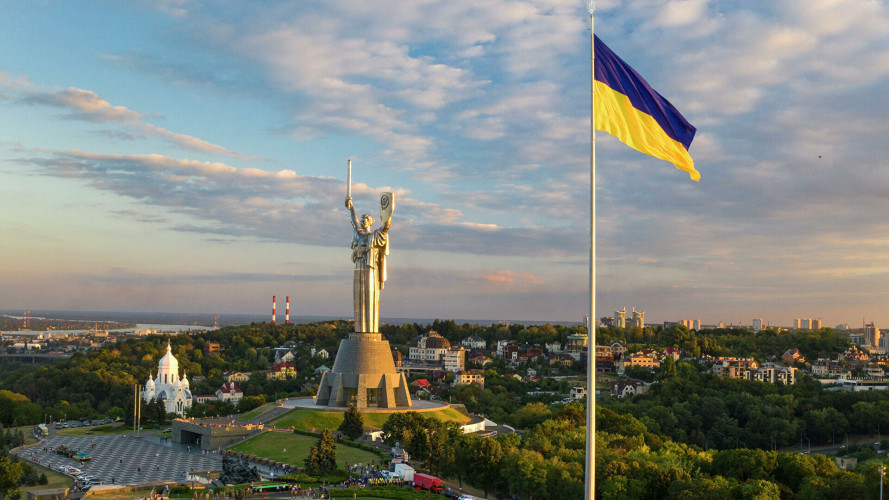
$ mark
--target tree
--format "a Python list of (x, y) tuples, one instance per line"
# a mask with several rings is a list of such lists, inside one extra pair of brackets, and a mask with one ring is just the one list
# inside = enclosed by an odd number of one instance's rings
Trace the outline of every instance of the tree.
[(19, 480), (22, 474), (22, 463), (13, 463), (7, 456), (0, 459), (0, 499), (10, 498), (15, 499), (19, 497), (20, 493), (18, 489)]
[(143, 414), (147, 422), (150, 419), (159, 424), (163, 424), (166, 420), (166, 406), (165, 401), (159, 397), (155, 397), (150, 404), (150, 414)]
[(248, 412), (266, 403), (266, 398), (263, 394), (258, 396), (244, 396), (240, 401), (237, 407), (239, 412)]
[(503, 451), (499, 441), (492, 438), (477, 438), (473, 441), (475, 445), (472, 450), (471, 459), (474, 465), (469, 469), (472, 483), (483, 489), (487, 498), (489, 489), (492, 489), (500, 484), (502, 478), (500, 474), (500, 468), (503, 457)]
[(355, 440), (363, 434), (364, 430), (364, 422), (363, 417), (359, 410), (352, 404), (344, 414), (344, 419), (338, 430), (350, 439)]
[(532, 402), (517, 410), (512, 416), (511, 420), (515, 427), (519, 429), (530, 429), (542, 422), (552, 417), (552, 411), (544, 403), (538, 402)]
[(324, 430), (318, 442), (311, 448), (309, 456), (306, 460), (307, 471), (313, 475), (323, 475), (331, 473), (336, 470), (336, 441), (329, 430)]

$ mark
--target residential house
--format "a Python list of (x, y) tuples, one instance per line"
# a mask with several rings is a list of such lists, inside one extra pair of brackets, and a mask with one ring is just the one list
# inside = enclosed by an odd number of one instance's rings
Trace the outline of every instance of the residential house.
[(323, 359), (329, 359), (330, 353), (325, 349), (318, 349), (313, 345), (310, 349), (310, 357), (319, 357)]
[(789, 366), (797, 362), (804, 363), (805, 359), (801, 354), (799, 350), (795, 348), (787, 349), (781, 357), (782, 361)]
[(295, 357), (291, 349), (284, 347), (275, 347), (274, 350), (274, 364), (283, 363), (292, 363)]
[(431, 383), (426, 379), (425, 378), (421, 378), (414, 381), (410, 383), (411, 386), (417, 389), (421, 389), (423, 388), (430, 387)]
[(622, 356), (623, 354), (627, 352), (627, 346), (623, 341), (615, 340), (608, 344), (614, 354), (615, 358)]
[(663, 358), (665, 359), (668, 357), (672, 357), (674, 361), (678, 361), (680, 358), (680, 353), (679, 349), (673, 348), (665, 348), (663, 352)]
[(570, 389), (568, 399), (571, 401), (579, 401), (583, 399), (587, 396), (587, 390), (585, 386), (575, 386)]
[(830, 370), (832, 366), (838, 366), (833, 363), (828, 359), (820, 358), (813, 362), (811, 368), (812, 375), (815, 377), (820, 377), (825, 378), (830, 376)]
[(519, 364), (532, 362), (536, 360), (543, 355), (539, 350), (530, 350), (523, 353), (518, 353), (514, 356), (513, 361), (515, 364)]
[(467, 385), (475, 383), (484, 388), (485, 379), (483, 370), (461, 370), (455, 374), (454, 385)]
[(204, 356), (207, 356), (219, 353), (223, 351), (222, 347), (220, 343), (209, 342), (205, 342), (202, 349)]
[(609, 346), (596, 346), (596, 369), (597, 373), (614, 372), (614, 354)]
[(484, 339), (479, 336), (475, 335), (471, 335), (460, 342), (462, 346), (467, 349), (486, 349), (487, 343)]
[(636, 381), (630, 380), (620, 380), (613, 385), (611, 391), (611, 396), (621, 398), (632, 396), (637, 394), (637, 389), (638, 385)]
[(281, 362), (274, 365), (271, 369), (266, 372), (266, 375), (269, 380), (284, 380), (288, 378), (295, 378), (297, 374), (296, 370), (293, 364), (284, 362)]
[(717, 358), (712, 366), (712, 373), (718, 377), (729, 378), (745, 378), (744, 373), (750, 370), (754, 370), (758, 368), (757, 362), (752, 358)]
[(226, 382), (239, 383), (243, 383), (248, 381), (250, 377), (251, 373), (247, 372), (238, 372), (232, 371), (230, 372), (224, 372), (223, 376)]
[(871, 356), (866, 352), (859, 350), (854, 344), (844, 352), (839, 354), (837, 360), (839, 362), (845, 362), (846, 366), (851, 369), (861, 366), (861, 367), (866, 366), (866, 364), (870, 362)]
[(221, 388), (216, 391), (216, 399), (229, 402), (235, 405), (237, 405), (243, 396), (243, 391), (239, 388), (235, 382), (226, 382)]
[[(549, 357), (548, 361), (551, 366), (558, 366), (569, 367), (573, 365), (576, 361), (573, 356), (565, 353), (559, 353)], [(612, 363), (612, 369), (613, 367), (613, 361)]]
[(571, 355), (575, 360), (579, 361), (586, 353), (587, 344), (588, 338), (586, 334), (575, 333), (568, 336), (564, 352)]
[(513, 340), (499, 340), (496, 344), (496, 353), (497, 357), (502, 358), (507, 358), (507, 347), (511, 345), (517, 345), (517, 342)]
[(470, 357), (470, 361), (479, 365), (484, 366), (494, 361), (493, 359), (486, 355), (482, 354), (477, 354)]
[(629, 367), (637, 367), (653, 369), (659, 367), (661, 362), (657, 355), (656, 351), (650, 350), (646, 350), (631, 354), (615, 362), (615, 369), (618, 373), (622, 373)]
[(562, 344), (558, 341), (549, 341), (551, 342), (546, 342), (545, 347), (545, 351), (555, 354), (562, 352)]
[(748, 371), (745, 379), (769, 383), (773, 383), (781, 382), (787, 385), (792, 385), (796, 383), (796, 368), (769, 363), (765, 363), (755, 370)]

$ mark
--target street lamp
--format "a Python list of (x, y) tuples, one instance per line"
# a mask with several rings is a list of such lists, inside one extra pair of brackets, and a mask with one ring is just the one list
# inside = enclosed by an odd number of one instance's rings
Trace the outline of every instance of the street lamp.
[(883, 478), (885, 474), (886, 467), (882, 465), (878, 467), (878, 470), (880, 474), (880, 500), (884, 499), (883, 498)]

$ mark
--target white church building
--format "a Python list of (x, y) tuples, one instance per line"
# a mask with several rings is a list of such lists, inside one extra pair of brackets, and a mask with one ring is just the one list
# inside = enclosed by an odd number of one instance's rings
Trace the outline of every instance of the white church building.
[(166, 353), (159, 361), (157, 377), (153, 380), (149, 377), (141, 396), (147, 403), (158, 397), (164, 401), (167, 413), (176, 413), (184, 416), (186, 412), (192, 405), (194, 399), (190, 391), (189, 383), (184, 373), (179, 379), (179, 367), (178, 360), (172, 355), (170, 343), (168, 342)]

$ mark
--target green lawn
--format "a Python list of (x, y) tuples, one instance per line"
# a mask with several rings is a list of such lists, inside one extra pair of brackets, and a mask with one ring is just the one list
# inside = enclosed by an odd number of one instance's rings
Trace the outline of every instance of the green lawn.
[[(343, 413), (339, 412), (319, 411), (313, 410), (295, 409), (274, 420), (275, 426), (287, 428), (291, 427), (304, 430), (333, 430), (338, 428), (343, 420)], [(421, 413), (424, 417), (447, 421), (453, 421), (463, 424), (469, 422), (469, 418), (461, 412), (452, 408), (446, 408), (442, 410)], [(362, 413), (366, 430), (380, 430), (383, 424), (389, 417), (390, 413)]]
[[(229, 448), (231, 450), (298, 466), (303, 466), (304, 460), (308, 457), (310, 448), (318, 442), (318, 438), (287, 432), (268, 431)], [(345, 463), (349, 464), (379, 462), (379, 456), (373, 453), (340, 444), (337, 448), (337, 461), (340, 466)]]
[(65, 488), (70, 488), (73, 484), (73, 479), (69, 476), (61, 474), (33, 463), (29, 462), (31, 466), (41, 473), (45, 473), (49, 482), (45, 485), (23, 486), (20, 488), (23, 497), (27, 497), (27, 491), (48, 489)]
[(24, 437), (24, 444), (26, 445), (36, 443), (38, 440), (33, 436), (33, 431), (36, 425), (26, 425), (28, 426), (12, 427), (10, 429), (12, 432), (21, 431)]
[[(326, 429), (331, 430), (338, 428), (341, 424), (343, 420), (343, 414), (339, 412), (333, 412), (295, 409), (272, 421), (276, 426), (286, 428), (292, 427), (303, 430), (322, 430)], [(368, 425), (366, 418), (365, 420), (366, 425)]]

